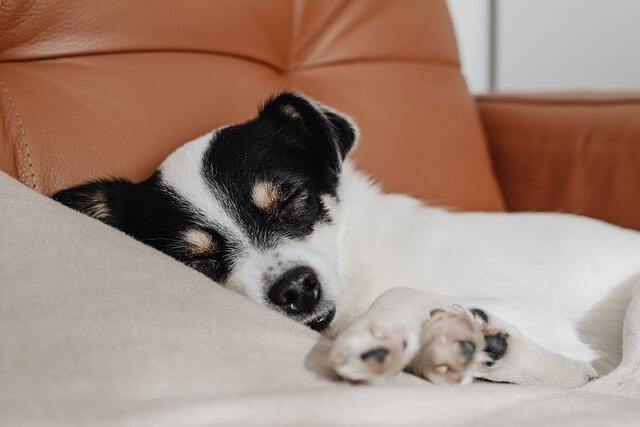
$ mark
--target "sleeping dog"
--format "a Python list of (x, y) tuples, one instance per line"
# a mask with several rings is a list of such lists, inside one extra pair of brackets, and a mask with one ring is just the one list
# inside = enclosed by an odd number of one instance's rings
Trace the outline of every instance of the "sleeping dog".
[(257, 117), (245, 123), (220, 128), (183, 145), (170, 155), (147, 181), (103, 180), (61, 191), (53, 197), (68, 206), (92, 216), (173, 257), (226, 287), (335, 339), (328, 361), (339, 376), (350, 381), (381, 382), (405, 369), (435, 383), (468, 383), (474, 379), (525, 384), (545, 383), (568, 387), (580, 386), (597, 377), (604, 384), (640, 393), (640, 233), (582, 217), (551, 213), (477, 213), (453, 212), (425, 205), (410, 197), (384, 193), (346, 159), (358, 139), (358, 129), (349, 117), (300, 94), (282, 93), (265, 102)]

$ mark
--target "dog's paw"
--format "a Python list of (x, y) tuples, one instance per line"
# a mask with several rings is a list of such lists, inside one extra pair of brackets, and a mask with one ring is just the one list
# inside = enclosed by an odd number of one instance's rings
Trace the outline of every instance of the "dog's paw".
[(360, 382), (379, 383), (388, 380), (404, 369), (411, 359), (418, 347), (418, 334), (401, 325), (392, 325), (374, 321), (372, 322), (358, 322), (337, 338), (329, 356), (329, 361), (333, 369), (341, 378), (354, 382)]
[(454, 306), (449, 310), (438, 309), (432, 312), (431, 318), (423, 327), (420, 339), (421, 347), (411, 366), (411, 370), (416, 374), (436, 384), (459, 383), (469, 383), (473, 378), (473, 367), (484, 347), (485, 341), (481, 323), (474, 316), (470, 311), (458, 306)]
[(588, 384), (598, 377), (597, 371), (589, 363), (571, 359), (560, 356), (556, 356), (558, 360), (553, 368), (549, 369), (546, 377), (543, 377), (543, 383), (565, 388), (577, 388)]
[(592, 365), (588, 363), (580, 361), (576, 361), (576, 363), (574, 366), (573, 376), (569, 376), (566, 382), (560, 385), (570, 388), (574, 388), (582, 386), (592, 381), (598, 377), (598, 373)]

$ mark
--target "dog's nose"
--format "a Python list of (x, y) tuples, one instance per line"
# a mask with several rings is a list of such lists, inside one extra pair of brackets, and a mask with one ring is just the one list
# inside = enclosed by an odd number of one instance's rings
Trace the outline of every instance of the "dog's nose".
[(269, 299), (276, 305), (283, 308), (289, 314), (306, 314), (312, 312), (320, 298), (320, 286), (316, 275), (312, 269), (305, 266), (294, 268), (285, 272), (274, 284), (268, 292)]

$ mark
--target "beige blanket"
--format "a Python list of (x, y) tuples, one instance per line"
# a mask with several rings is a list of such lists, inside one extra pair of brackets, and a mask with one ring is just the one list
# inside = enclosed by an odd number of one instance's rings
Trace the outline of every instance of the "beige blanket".
[(409, 375), (402, 374), (394, 384), (379, 386), (355, 386), (335, 381), (324, 364), (330, 343), (313, 332), (228, 291), (164, 255), (96, 221), (76, 213), (28, 189), (0, 173), (0, 426), (68, 426), (349, 425), (547, 426), (640, 426), (640, 398), (590, 392), (479, 383), (469, 386), (436, 387)]

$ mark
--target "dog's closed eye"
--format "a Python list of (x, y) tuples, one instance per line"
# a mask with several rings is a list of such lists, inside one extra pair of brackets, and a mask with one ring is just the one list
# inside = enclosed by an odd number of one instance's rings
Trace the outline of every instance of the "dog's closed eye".
[(309, 197), (309, 192), (304, 189), (299, 189), (286, 198), (279, 206), (278, 219), (282, 222), (290, 222), (300, 217), (304, 213)]
[(182, 262), (194, 269), (211, 278), (212, 280), (217, 281), (223, 279), (224, 273), (221, 262), (218, 259), (202, 257), (204, 258), (195, 258), (184, 260)]
[(221, 258), (222, 254), (222, 250), (212, 234), (202, 229), (193, 228), (182, 232), (180, 244), (181, 255), (177, 257), (182, 262), (206, 275), (214, 280), (220, 280), (224, 275), (223, 263)]

